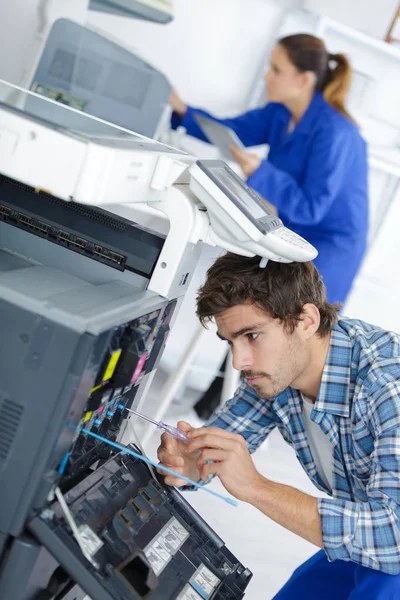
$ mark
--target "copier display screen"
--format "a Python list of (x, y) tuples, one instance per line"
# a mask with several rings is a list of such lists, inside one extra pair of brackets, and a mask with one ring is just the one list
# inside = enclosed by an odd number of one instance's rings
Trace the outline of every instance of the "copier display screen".
[(216, 178), (220, 182), (233, 193), (237, 201), (251, 213), (253, 217), (257, 219), (265, 217), (268, 214), (272, 214), (267, 207), (257, 203), (256, 199), (251, 195), (245, 186), (234, 178), (226, 168), (217, 168), (213, 170), (213, 172)]

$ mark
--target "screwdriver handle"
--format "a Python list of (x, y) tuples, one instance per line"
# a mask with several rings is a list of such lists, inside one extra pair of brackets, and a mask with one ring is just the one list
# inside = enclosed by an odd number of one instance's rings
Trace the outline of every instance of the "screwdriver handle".
[(186, 433), (177, 428), (160, 421), (158, 425), (158, 427), (176, 439), (186, 444), (190, 443), (190, 439), (188, 438)]

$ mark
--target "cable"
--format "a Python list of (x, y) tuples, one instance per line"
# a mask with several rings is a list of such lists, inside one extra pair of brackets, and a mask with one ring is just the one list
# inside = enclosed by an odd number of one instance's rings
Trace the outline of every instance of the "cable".
[(67, 504), (65, 500), (59, 487), (55, 487), (55, 495), (64, 514), (64, 516), (67, 521), (78, 544), (83, 554), (87, 559), (90, 563), (97, 567), (97, 563), (93, 560), (92, 556), (88, 553), (85, 546), (81, 540), (81, 534), (74, 520)]

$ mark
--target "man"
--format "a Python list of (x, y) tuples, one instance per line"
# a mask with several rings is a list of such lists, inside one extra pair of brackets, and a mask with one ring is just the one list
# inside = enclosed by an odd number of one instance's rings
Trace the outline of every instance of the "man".
[[(297, 569), (274, 600), (282, 600), (305, 597), (309, 600), (345, 599), (360, 600), (400, 599), (400, 336), (359, 321), (338, 317), (338, 306), (327, 303), (322, 281), (313, 263), (280, 264), (270, 261), (265, 269), (259, 268), (259, 257), (245, 258), (228, 253), (217, 260), (209, 270), (197, 300), (197, 313), (203, 325), (214, 317), (220, 338), (228, 341), (232, 351), (234, 367), (242, 372), (242, 383), (232, 400), (217, 412), (206, 427), (194, 429), (185, 421), (178, 424), (192, 438), (188, 447), (164, 433), (158, 455), (161, 463), (195, 480), (207, 480), (214, 475), (218, 476), (227, 490), (238, 499), (250, 503), (271, 519), (323, 549)], [(288, 486), (270, 481), (257, 472), (250, 455), (265, 439), (274, 427), (278, 427), (286, 441), (295, 449), (297, 457), (316, 486), (332, 497), (318, 499)], [(164, 481), (171, 485), (183, 485), (183, 481), (168, 474)]]

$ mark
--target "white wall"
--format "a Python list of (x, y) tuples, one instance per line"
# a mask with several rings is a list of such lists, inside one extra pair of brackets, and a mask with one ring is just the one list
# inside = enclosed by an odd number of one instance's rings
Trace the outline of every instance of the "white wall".
[[(0, 9), (0, 54), (2, 58), (0, 62), (0, 78), (16, 83), (20, 80), (23, 74), (27, 57), (29, 54), (30, 48), (35, 38), (35, 32), (39, 26), (39, 17), (37, 13), (37, 6), (40, 2), (26, 2), (26, 0), (14, 0), (10, 3), (4, 2)], [(19, 15), (25, 15), (19, 21)]]
[(373, 246), (366, 256), (360, 273), (354, 285), (344, 309), (346, 316), (361, 319), (389, 330), (400, 332), (400, 312), (399, 308), (400, 286), (399, 254), (400, 248), (398, 230), (398, 224), (400, 220), (400, 185), (399, 185), (396, 197), (392, 204), (379, 232)]
[(383, 39), (388, 31), (390, 22), (393, 17), (398, 6), (398, 0), (303, 0), (302, 4), (304, 8), (339, 21), (349, 26), (353, 27), (378, 38)]
[(41, 45), (45, 40), (50, 23), (59, 17), (67, 17), (82, 23), (89, 0), (14, 0), (0, 2), (0, 54), (1, 58), (0, 65), (0, 78), (15, 84), (26, 85), (26, 78), (29, 74), (40, 52)]

